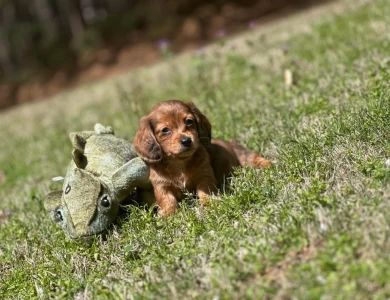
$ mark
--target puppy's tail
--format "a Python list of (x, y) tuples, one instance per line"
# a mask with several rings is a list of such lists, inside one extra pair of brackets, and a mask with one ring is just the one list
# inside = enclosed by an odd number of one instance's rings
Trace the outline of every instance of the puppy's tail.
[(238, 144), (235, 139), (231, 142), (231, 144), (235, 153), (238, 158), (239, 162), (241, 166), (248, 166), (256, 168), (260, 168), (267, 167), (271, 165), (271, 161), (268, 160), (262, 157), (256, 152), (250, 150)]

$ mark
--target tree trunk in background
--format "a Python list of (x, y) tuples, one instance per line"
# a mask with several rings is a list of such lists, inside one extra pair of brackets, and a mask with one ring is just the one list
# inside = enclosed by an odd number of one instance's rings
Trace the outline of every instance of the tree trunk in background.
[(11, 60), (9, 53), (9, 46), (7, 41), (4, 37), (4, 33), (0, 31), (0, 65), (1, 67), (0, 74), (2, 73), (3, 76), (10, 75), (14, 73), (14, 67)]
[(88, 3), (93, 10), (94, 12), (94, 18), (96, 18), (98, 20), (104, 19), (108, 14), (109, 13), (107, 4), (105, 0), (84, 0), (85, 2), (89, 2)]
[(52, 22), (53, 20), (54, 25), (57, 29), (58, 34), (62, 37), (62, 39), (68, 40), (71, 39), (71, 31), (69, 25), (69, 23), (67, 17), (63, 12), (65, 11), (65, 8), (63, 4), (63, 0), (48, 0), (49, 7), (51, 11), (53, 17)]
[(47, 0), (33, 0), (33, 7), (32, 9), (34, 13), (36, 20), (39, 24), (42, 29), (43, 33), (43, 37), (41, 38), (41, 42), (47, 45), (48, 44), (55, 41), (58, 35), (57, 27), (52, 25), (55, 23), (53, 12)]
[(43, 37), (43, 33), (39, 28), (39, 24), (33, 16), (30, 11), (32, 7), (26, 4), (25, 0), (13, 0), (14, 12), (14, 30), (11, 34), (12, 41), (14, 45), (14, 50), (18, 60), (19, 64), (23, 64), (23, 60), (27, 57), (29, 57), (29, 52), (31, 52), (34, 48), (39, 46), (40, 41)]
[(15, 22), (15, 9), (12, 3), (8, 2), (3, 5), (1, 12), (1, 16), (2, 42), (2, 46), (7, 48), (3, 50), (3, 55), (4, 59), (8, 59), (8, 63), (6, 62), (2, 63), (4, 66), (4, 72), (11, 72), (6, 75), (13, 75), (18, 67), (18, 62), (16, 54), (14, 45), (10, 37), (11, 31), (13, 26)]
[(126, 8), (127, 8), (128, 5), (126, 0), (116, 0), (114, 1), (104, 1), (108, 8), (109, 12), (119, 12)]
[(69, 14), (68, 19), (69, 17), (69, 24), (71, 29), (72, 41), (73, 47), (76, 47), (80, 42), (82, 38), (85, 27), (85, 20), (84, 20), (79, 0), (71, 0), (67, 2)]

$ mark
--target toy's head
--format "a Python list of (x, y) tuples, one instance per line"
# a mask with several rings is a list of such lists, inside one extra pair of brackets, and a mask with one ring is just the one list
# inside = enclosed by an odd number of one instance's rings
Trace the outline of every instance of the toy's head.
[(64, 183), (64, 187), (62, 191), (55, 191), (47, 195), (46, 206), (49, 212), (51, 219), (65, 231), (69, 233), (72, 238), (86, 237), (98, 234), (104, 232), (117, 216), (119, 205), (118, 199), (112, 194), (107, 186), (96, 177), (82, 169), (74, 168), (75, 169), (69, 170)]
[(132, 144), (114, 136), (112, 129), (100, 126), (95, 126), (95, 132), (72, 133), (70, 136), (73, 146), (72, 160), (69, 166), (64, 180), (63, 189), (49, 193), (46, 197), (44, 204), (52, 220), (73, 238), (85, 238), (102, 233), (107, 229), (117, 216), (120, 203), (130, 195), (136, 187), (146, 188), (150, 187), (148, 167), (136, 154)]

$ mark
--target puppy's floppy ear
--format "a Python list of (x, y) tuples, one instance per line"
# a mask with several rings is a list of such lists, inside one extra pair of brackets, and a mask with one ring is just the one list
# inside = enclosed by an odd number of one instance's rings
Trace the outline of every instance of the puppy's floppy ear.
[(188, 102), (190, 103), (186, 103), (186, 104), (190, 109), (192, 113), (195, 117), (197, 121), (198, 131), (199, 136), (201, 144), (205, 146), (209, 146), (211, 141), (211, 125), (207, 117), (203, 114), (200, 111), (195, 105), (193, 102)]
[(161, 161), (162, 157), (162, 150), (156, 139), (153, 131), (152, 124), (148, 116), (146, 116), (141, 118), (139, 125), (139, 128), (135, 136), (134, 141), (134, 146), (136, 151), (140, 157), (149, 163), (156, 163)]

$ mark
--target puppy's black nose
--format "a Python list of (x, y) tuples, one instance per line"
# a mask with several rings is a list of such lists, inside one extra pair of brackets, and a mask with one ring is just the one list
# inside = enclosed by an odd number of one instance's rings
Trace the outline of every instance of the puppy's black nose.
[(189, 137), (185, 137), (180, 140), (181, 145), (182, 145), (187, 148), (189, 148), (191, 146), (192, 142), (191, 138)]

